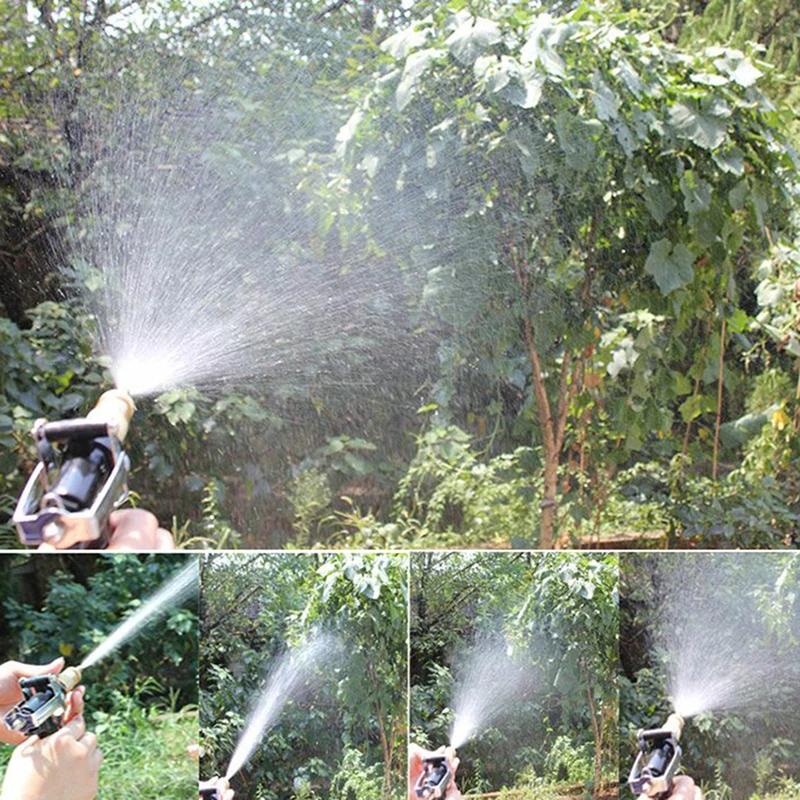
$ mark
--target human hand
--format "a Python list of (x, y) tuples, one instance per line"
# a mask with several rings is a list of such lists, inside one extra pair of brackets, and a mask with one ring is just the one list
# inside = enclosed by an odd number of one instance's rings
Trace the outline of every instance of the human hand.
[(16, 748), (7, 767), (0, 796), (0, 800), (92, 800), (97, 796), (99, 768), (102, 762), (102, 753), (97, 747), (96, 737), (86, 730), (83, 717), (78, 715), (54, 734), (42, 740), (34, 735)]
[(228, 782), (225, 778), (215, 777), (207, 781), (199, 783), (199, 790), (216, 788), (216, 797), (220, 800), (233, 800), (234, 796), (234, 791), (229, 786)]
[[(46, 665), (31, 665), (13, 661), (6, 662), (0, 666), (0, 742), (11, 745), (17, 745), (26, 740), (25, 735), (17, 731), (10, 730), (4, 722), (5, 714), (25, 698), (19, 685), (20, 678), (26, 678), (50, 674), (59, 674), (64, 666), (64, 658), (59, 658)], [(82, 686), (67, 694), (67, 709), (64, 716), (63, 724), (67, 723), (73, 718), (82, 714), (84, 690)]]
[[(141, 509), (127, 509), (113, 512), (109, 518), (111, 534), (108, 546), (108, 551), (170, 551), (176, 549), (171, 532), (159, 527), (158, 520), (151, 512)], [(38, 549), (42, 551), (56, 552), (57, 548), (49, 544), (41, 544)]]
[(462, 796), (455, 782), (455, 775), (460, 762), (455, 750), (450, 747), (442, 747), (435, 751), (428, 751), (412, 743), (409, 748), (409, 765), (408, 794), (409, 800), (418, 800), (415, 790), (415, 785), (424, 768), (423, 761), (427, 758), (444, 755), (450, 768), (452, 776), (443, 796), (443, 800), (462, 800)]
[(689, 776), (679, 776), (673, 779), (672, 791), (668, 796), (668, 800), (702, 800), (703, 795), (699, 788)]

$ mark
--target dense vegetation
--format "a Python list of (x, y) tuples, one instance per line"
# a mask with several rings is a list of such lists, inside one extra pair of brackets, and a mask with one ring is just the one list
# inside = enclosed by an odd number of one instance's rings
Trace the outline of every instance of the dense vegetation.
[(338, 636), (344, 650), (334, 661), (315, 666), (326, 677), (313, 695), (290, 699), (274, 726), (262, 736), (250, 761), (231, 782), (239, 795), (266, 800), (367, 800), (403, 798), (406, 767), (406, 560), (400, 556), (319, 556), (286, 554), (244, 557), (212, 556), (204, 561), (201, 654), (201, 741), (204, 751), (200, 767), (204, 777), (225, 772), (269, 668), (281, 653), (303, 644), (315, 631), (324, 630)]
[[(736, 708), (699, 713), (687, 720), (681, 742), (683, 771), (694, 778), (710, 800), (763, 800), (767, 798), (790, 800), (800, 791), (800, 774), (797, 767), (800, 730), (795, 713), (798, 679), (796, 651), (800, 624), (796, 606), (798, 560), (791, 555), (746, 553), (733, 555), (705, 554), (647, 556), (639, 553), (621, 559), (620, 698), (620, 779), (626, 780), (636, 752), (636, 732), (641, 728), (659, 728), (673, 708), (668, 694), (666, 662), (687, 658), (694, 659), (705, 678), (703, 690), (711, 697), (720, 683), (729, 680), (736, 686), (743, 661), (759, 664), (777, 657), (782, 664), (781, 675), (753, 668), (750, 682), (738, 691), (749, 699)], [(669, 607), (672, 628), (693, 630), (691, 636), (675, 638), (676, 651), (668, 652), (658, 634), (663, 618), (660, 603), (672, 582), (680, 586), (680, 602), (674, 592)], [(715, 617), (702, 632), (687, 618), (698, 608), (704, 620)]]
[[(197, 164), (213, 174), (227, 199), (213, 228), (256, 254), (279, 246), (300, 298), (332, 274), (340, 279), (342, 331), (304, 356), (303, 376), (280, 372), (233, 387), (179, 388), (141, 402), (131, 441), (136, 492), (184, 541), (275, 546), (323, 543), (390, 547), (461, 543), (552, 547), (594, 537), (666, 535), (672, 545), (777, 546), (793, 544), (800, 511), (800, 491), (791, 464), (798, 455), (796, 156), (791, 148), (800, 14), (792, 0), (559, 3), (421, 3), (406, 11), (391, 3), (148, 5), (42, 3), (35, 12), (2, 0), (0, 14), (8, 23), (0, 54), (0, 303), (0, 512), (7, 515), (33, 461), (27, 433), (33, 418), (85, 412), (107, 381), (91, 298), (104, 264), (78, 264), (94, 231), (86, 194), (102, 183), (104, 153), (127, 152), (124, 124), (163, 106), (168, 121), (204, 115), (180, 162), (188, 187)], [(124, 253), (124, 224), (109, 234), (108, 253)], [(168, 124), (161, 140), (184, 141)], [(379, 329), (358, 327), (367, 318), (380, 320)], [(191, 222), (173, 236), (191, 240)]]
[[(197, 598), (169, 611), (163, 618), (104, 660), (86, 671), (83, 682), (87, 689), (85, 713), (89, 729), (95, 731), (105, 759), (100, 774), (100, 800), (127, 795), (153, 799), (185, 800), (195, 789), (197, 765), (186, 750), (198, 740), (197, 703)], [(5, 659), (45, 664), (62, 655), (69, 666), (76, 666), (105, 636), (173, 573), (177, 565), (175, 558), (122, 555), (106, 558), (83, 556), (5, 556), (0, 563), (0, 594), (3, 598), (0, 641)], [(0, 753), (0, 763), (5, 765), (13, 749), (5, 746)]]
[[(454, 718), (454, 685), (458, 685), (459, 668), (474, 646), (500, 653), (512, 649), (532, 677), (493, 723), (460, 749), (459, 784), (462, 792), (493, 792), (509, 789), (509, 796), (536, 797), (573, 793), (598, 798), (611, 789), (616, 769), (617, 715), (617, 596), (618, 564), (616, 556), (509, 554), (429, 553), (412, 556), (411, 681), (411, 740), (433, 749), (448, 743)], [(495, 668), (484, 676), (491, 682), (509, 679), (509, 672)], [(481, 691), (491, 694), (491, 686), (485, 684)]]

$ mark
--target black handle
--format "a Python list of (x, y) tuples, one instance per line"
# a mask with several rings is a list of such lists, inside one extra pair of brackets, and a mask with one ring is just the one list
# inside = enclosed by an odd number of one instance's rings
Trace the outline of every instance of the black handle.
[(84, 418), (68, 420), (60, 420), (45, 423), (40, 429), (39, 434), (51, 442), (61, 442), (76, 439), (92, 439), (108, 436), (108, 423), (90, 421)]

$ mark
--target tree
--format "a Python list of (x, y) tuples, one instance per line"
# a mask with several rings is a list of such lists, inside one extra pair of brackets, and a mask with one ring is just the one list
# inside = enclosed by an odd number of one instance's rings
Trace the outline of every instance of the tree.
[[(476, 653), (515, 654), (505, 668), (512, 671), (512, 662), (529, 677), (515, 686), (514, 703), (461, 750), (461, 791), (472, 784), (522, 786), (535, 777), (537, 788), (569, 779), (591, 783), (598, 797), (616, 759), (616, 690), (618, 617), (617, 606), (618, 564), (616, 556), (594, 557), (579, 554), (509, 553), (422, 553), (412, 555), (411, 631), (412, 731), (415, 739), (434, 748), (448, 740), (458, 702), (456, 691), (464, 664)], [(497, 681), (497, 666), (482, 672), (486, 680)], [(492, 686), (483, 686), (482, 692), (493, 697)]]
[[(485, 16), (442, 10), (383, 41), (381, 54), (365, 67), (362, 94), (350, 121), (339, 133), (339, 164), (348, 165), (351, 179), (340, 205), (339, 232), (360, 241), (366, 237), (417, 276), (428, 322), (442, 332), (443, 375), (433, 396), (444, 412), (459, 404), (455, 387), (475, 372), (518, 390), (524, 400), (517, 413), (523, 421), (535, 410), (536, 438), (542, 451), (540, 547), (555, 547), (559, 496), (586, 481), (586, 455), (593, 449), (612, 462), (672, 438), (681, 424), (688, 435), (696, 419), (713, 414), (712, 471), (716, 479), (731, 343), (749, 322), (753, 260), (769, 246), (769, 230), (784, 226), (794, 164), (778, 133), (779, 115), (757, 85), (762, 74), (742, 52), (717, 48), (689, 56), (641, 29), (637, 14), (606, 13), (583, 4), (558, 19), (522, 7)], [(591, 447), (592, 423), (599, 423), (610, 444)]]
[(615, 750), (616, 719), (618, 694), (617, 681), (619, 658), (618, 642), (619, 630), (619, 556), (612, 555), (596, 558), (566, 554), (542, 556), (531, 580), (529, 600), (519, 614), (519, 620), (529, 633), (537, 632), (560, 643), (564, 650), (565, 661), (561, 669), (574, 669), (586, 700), (594, 743), (594, 767), (593, 796), (597, 800), (603, 792), (603, 760), (606, 752)]
[(206, 755), (202, 768), (206, 775), (226, 769), (264, 675), (281, 653), (294, 649), (322, 631), (335, 635), (342, 649), (335, 661), (315, 665), (324, 681), (313, 697), (285, 705), (278, 724), (264, 734), (260, 745), (233, 785), (239, 791), (277, 799), (297, 780), (335, 800), (352, 796), (360, 800), (372, 800), (380, 794), (388, 800), (399, 797), (401, 775), (405, 774), (405, 560), (400, 556), (281, 555), (246, 558), (218, 556), (205, 560), (202, 619), (201, 680), (206, 699), (200, 712)]

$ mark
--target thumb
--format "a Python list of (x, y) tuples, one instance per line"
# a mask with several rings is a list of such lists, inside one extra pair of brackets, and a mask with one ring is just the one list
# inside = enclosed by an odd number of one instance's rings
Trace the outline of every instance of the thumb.
[(8, 664), (11, 673), (19, 678), (27, 678), (45, 674), (59, 674), (64, 667), (65, 662), (63, 657), (60, 657), (45, 665), (34, 665), (13, 661)]

